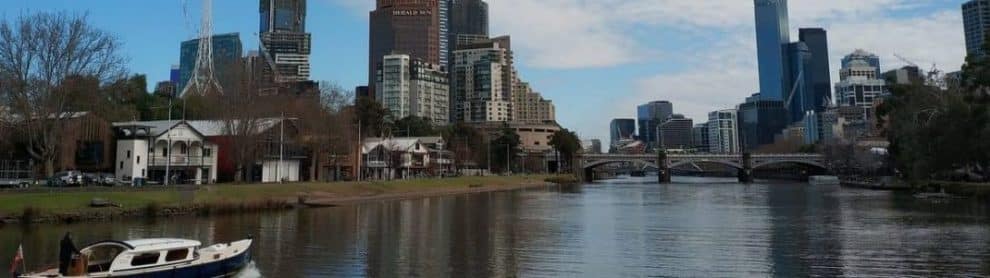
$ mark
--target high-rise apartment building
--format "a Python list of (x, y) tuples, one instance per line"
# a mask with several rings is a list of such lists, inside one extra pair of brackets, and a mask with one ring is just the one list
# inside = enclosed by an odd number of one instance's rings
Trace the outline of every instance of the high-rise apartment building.
[(444, 67), (413, 59), (409, 55), (401, 54), (383, 56), (382, 63), (377, 68), (378, 73), (375, 96), (380, 103), (391, 112), (392, 116), (398, 119), (414, 116), (428, 119), (438, 125), (448, 124), (449, 108), (449, 95), (447, 73)]
[[(376, 10), (370, 12), (369, 47), (369, 84), (373, 87), (377, 74), (376, 70), (383, 57), (390, 54), (404, 54), (427, 63), (437, 65), (441, 64), (441, 20), (440, 7), (441, 3), (437, 0), (376, 0)], [(371, 88), (371, 92), (376, 92), (375, 88)]]
[(512, 117), (511, 104), (512, 78), (505, 78), (512, 76), (511, 52), (507, 47), (503, 47), (500, 41), (490, 40), (485, 43), (475, 44), (470, 47), (460, 48), (453, 53), (453, 65), (450, 71), (452, 99), (450, 107), (454, 110), (452, 120), (459, 122), (476, 123), (510, 121)]
[(981, 55), (985, 53), (984, 46), (986, 40), (987, 32), (990, 31), (990, 0), (971, 0), (962, 4), (963, 19), (966, 47), (968, 55)]
[(724, 154), (739, 153), (740, 151), (737, 111), (733, 109), (728, 109), (710, 112), (707, 124), (708, 132), (708, 151), (712, 153), (720, 153)]
[(261, 67), (262, 77), (259, 86), (266, 90), (270, 90), (274, 87), (293, 87), (283, 84), (307, 81), (310, 79), (311, 34), (306, 32), (305, 26), (307, 10), (307, 0), (259, 0), (260, 30), (260, 53), (267, 65)]
[[(214, 70), (214, 77), (219, 81), (221, 86), (228, 87), (230, 79), (227, 75), (234, 73), (233, 67), (239, 66), (239, 62), (243, 53), (243, 47), (238, 33), (214, 34), (211, 39)], [(200, 39), (195, 39), (182, 42), (180, 48), (180, 60), (178, 82), (176, 88), (178, 93), (182, 93), (194, 73), (199, 51), (199, 45)]]
[(790, 87), (788, 65), (788, 46), (790, 42), (787, 0), (754, 0), (755, 6), (755, 20), (760, 91), (760, 96), (769, 100), (785, 100), (787, 91)]
[(519, 123), (535, 124), (555, 122), (555, 107), (551, 101), (544, 98), (540, 93), (533, 90), (527, 82), (523, 82), (518, 80), (513, 81), (512, 102), (512, 121)]
[(636, 119), (612, 119), (610, 126), (610, 146), (616, 146), (620, 141), (625, 140), (629, 140), (634, 138), (636, 131)]
[(658, 147), (665, 149), (691, 149), (693, 146), (692, 134), (694, 125), (692, 119), (686, 118), (682, 115), (678, 114), (674, 114), (669, 118), (658, 126), (658, 139), (659, 137)]
[[(857, 107), (861, 109), (864, 116), (867, 120), (873, 118), (874, 100), (878, 99), (885, 93), (886, 87), (886, 81), (879, 78), (877, 69), (869, 58), (876, 55), (861, 55), (866, 52), (857, 49), (856, 53), (851, 54), (843, 59), (844, 63), (840, 73), (840, 82), (836, 84), (836, 103), (841, 107)], [(877, 65), (880, 60), (875, 60)]]
[(809, 65), (804, 69), (810, 79), (805, 79), (809, 84), (812, 91), (809, 95), (813, 103), (814, 110), (819, 113), (825, 111), (829, 105), (832, 98), (832, 87), (827, 35), (826, 30), (819, 28), (801, 28), (799, 31), (799, 40), (807, 46), (811, 56)]
[(672, 116), (673, 116), (673, 107), (671, 102), (667, 101), (655, 101), (641, 105), (637, 107), (637, 118), (639, 129), (639, 138), (651, 148), (658, 147), (659, 140), (658, 135), (658, 126)]

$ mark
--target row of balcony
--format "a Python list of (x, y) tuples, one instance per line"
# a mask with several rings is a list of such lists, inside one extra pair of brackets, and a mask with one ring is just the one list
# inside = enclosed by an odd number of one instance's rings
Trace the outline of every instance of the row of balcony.
[(190, 156), (183, 155), (179, 156), (164, 157), (160, 156), (153, 156), (150, 161), (149, 166), (164, 166), (168, 165), (173, 166), (208, 166), (213, 164), (212, 157), (194, 156)]

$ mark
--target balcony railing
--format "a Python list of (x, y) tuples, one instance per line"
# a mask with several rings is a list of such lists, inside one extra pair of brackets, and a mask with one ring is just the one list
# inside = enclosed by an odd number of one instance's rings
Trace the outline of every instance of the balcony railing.
[(194, 156), (171, 156), (170, 158), (158, 156), (153, 156), (150, 161), (149, 166), (164, 166), (168, 165), (173, 166), (205, 166), (212, 165), (212, 157)]

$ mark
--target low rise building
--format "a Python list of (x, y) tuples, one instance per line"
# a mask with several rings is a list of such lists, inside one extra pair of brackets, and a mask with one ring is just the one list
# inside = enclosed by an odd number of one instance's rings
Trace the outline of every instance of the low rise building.
[[(267, 118), (249, 121), (221, 121), (217, 120), (187, 121), (182, 120), (164, 121), (122, 122), (113, 124), (118, 143), (116, 163), (118, 178), (143, 178), (147, 180), (165, 182), (167, 176), (169, 183), (206, 183), (236, 181), (238, 173), (242, 175), (244, 181), (264, 182), (299, 181), (305, 178), (309, 153), (297, 142), (298, 132), (292, 119)], [(253, 156), (239, 158), (234, 154), (239, 150), (250, 150)], [(245, 136), (251, 138), (252, 145), (235, 144)], [(250, 134), (238, 134), (237, 130), (251, 130)], [(238, 159), (251, 160), (238, 162)], [(244, 126), (253, 124), (254, 128)]]
[(367, 138), (362, 145), (362, 174), (364, 179), (379, 180), (402, 179), (427, 176), (430, 172), (431, 151), (420, 138), (411, 137), (409, 138)]

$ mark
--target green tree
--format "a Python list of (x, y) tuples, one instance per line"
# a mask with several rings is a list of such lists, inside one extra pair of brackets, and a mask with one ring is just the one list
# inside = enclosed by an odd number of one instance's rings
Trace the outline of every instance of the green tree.
[(505, 173), (511, 171), (512, 165), (512, 161), (516, 160), (520, 151), (519, 148), (521, 141), (520, 137), (515, 130), (505, 123), (499, 132), (498, 137), (491, 141), (488, 147), (490, 152), (492, 165), (489, 165), (493, 170)]
[(467, 124), (461, 122), (450, 125), (444, 128), (441, 133), (444, 140), (448, 144), (444, 147), (449, 151), (453, 152), (454, 158), (455, 168), (462, 169), (466, 166), (470, 165), (477, 166), (485, 159), (485, 143), (481, 132)]
[(390, 117), (390, 112), (378, 102), (374, 99), (363, 97), (358, 97), (355, 103), (356, 115), (355, 119), (357, 124), (360, 124), (363, 137), (379, 137), (384, 136), (384, 132), (389, 128), (386, 119)]
[(554, 133), (551, 137), (549, 143), (557, 152), (560, 156), (558, 161), (562, 162), (561, 169), (570, 169), (570, 166), (573, 165), (573, 159), (581, 149), (580, 140), (575, 133), (567, 129), (563, 129)]
[(396, 136), (407, 137), (414, 137), (435, 136), (440, 135), (440, 132), (434, 128), (433, 124), (430, 119), (414, 116), (410, 116), (394, 122), (392, 125), (392, 134)]

